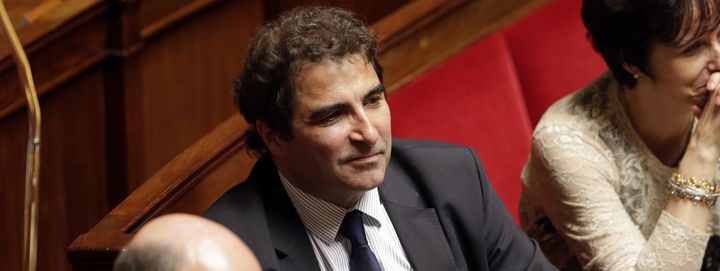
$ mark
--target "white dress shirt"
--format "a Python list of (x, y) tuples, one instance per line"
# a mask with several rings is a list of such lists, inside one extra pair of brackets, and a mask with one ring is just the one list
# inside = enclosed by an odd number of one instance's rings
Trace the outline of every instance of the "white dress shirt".
[(349, 257), (351, 249), (350, 241), (339, 235), (338, 231), (346, 213), (357, 209), (363, 213), (363, 223), (369, 245), (379, 262), (383, 270), (412, 270), (392, 223), (379, 197), (377, 188), (365, 192), (353, 208), (346, 209), (308, 194), (291, 184), (282, 173), (278, 171), (282, 183), (301, 219), (308, 235), (321, 270), (349, 270)]

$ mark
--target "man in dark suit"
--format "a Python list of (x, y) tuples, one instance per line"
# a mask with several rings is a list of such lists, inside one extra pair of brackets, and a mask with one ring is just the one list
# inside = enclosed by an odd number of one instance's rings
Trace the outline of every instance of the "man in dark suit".
[(377, 60), (377, 41), (365, 26), (345, 10), (323, 7), (306, 7), (292, 10), (261, 28), (251, 43), (243, 74), (235, 82), (236, 101), (245, 118), (251, 125), (246, 134), (246, 147), (262, 155), (247, 180), (226, 193), (206, 212), (206, 216), (223, 224), (239, 235), (255, 253), (264, 269), (275, 270), (494, 270), (556, 270), (542, 254), (537, 244), (520, 231), (489, 184), (478, 159), (472, 149), (435, 142), (391, 139), (390, 114), (382, 82), (382, 69)]

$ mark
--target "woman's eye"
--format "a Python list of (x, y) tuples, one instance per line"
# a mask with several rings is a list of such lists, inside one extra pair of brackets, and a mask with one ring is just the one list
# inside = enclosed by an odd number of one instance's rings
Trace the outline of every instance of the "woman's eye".
[(682, 50), (682, 54), (687, 55), (691, 55), (697, 52), (702, 48), (704, 47), (704, 45), (699, 43), (696, 43), (689, 46)]

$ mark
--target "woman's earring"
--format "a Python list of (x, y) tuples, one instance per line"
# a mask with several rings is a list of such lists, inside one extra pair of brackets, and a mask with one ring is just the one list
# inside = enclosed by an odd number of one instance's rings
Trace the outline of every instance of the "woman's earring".
[(635, 78), (633, 79), (638, 79), (639, 77), (639, 75), (635, 73), (634, 73), (631, 75)]

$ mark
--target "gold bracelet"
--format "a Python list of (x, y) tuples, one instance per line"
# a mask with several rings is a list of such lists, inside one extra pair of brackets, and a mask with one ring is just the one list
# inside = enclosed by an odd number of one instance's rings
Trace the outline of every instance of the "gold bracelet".
[(699, 191), (697, 192), (710, 193), (718, 193), (718, 184), (709, 182), (707, 179), (703, 178), (699, 180), (694, 177), (685, 178), (677, 171), (673, 173), (671, 178), (671, 182), (681, 187), (689, 188), (690, 189)]
[(670, 193), (682, 199), (691, 201), (694, 203), (700, 203), (708, 207), (714, 206), (720, 193), (718, 191), (718, 184), (712, 184), (705, 179), (698, 180), (693, 177), (687, 178), (683, 178), (679, 172), (675, 172), (670, 179), (669, 182)]

